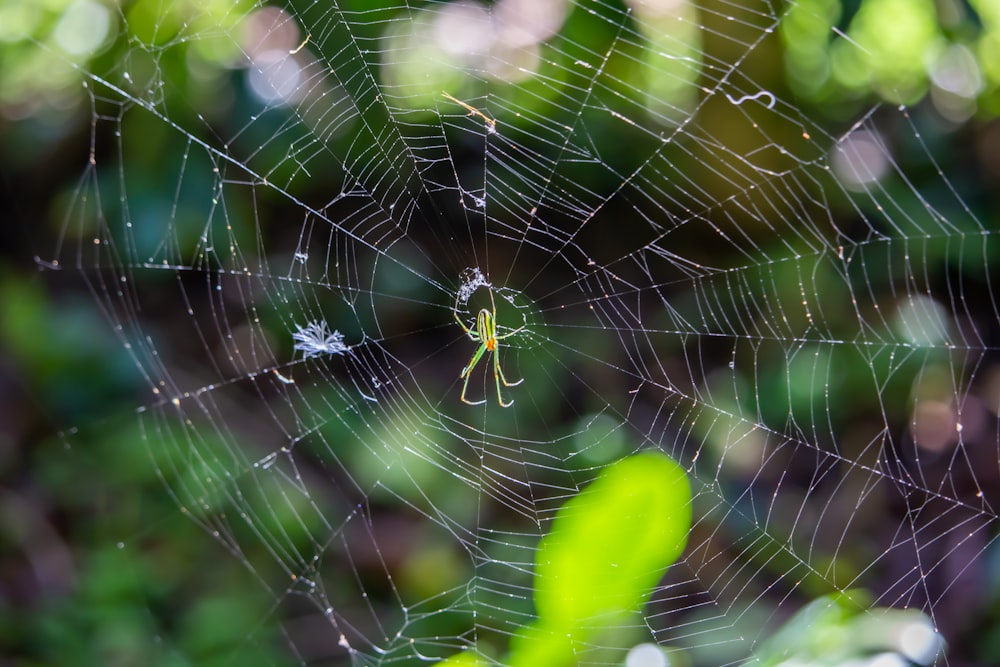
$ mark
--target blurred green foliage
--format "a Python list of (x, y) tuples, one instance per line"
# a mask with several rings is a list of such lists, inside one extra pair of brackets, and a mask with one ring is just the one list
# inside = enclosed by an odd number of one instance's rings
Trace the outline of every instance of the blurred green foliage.
[(991, 116), (1000, 112), (1000, 70), (996, 56), (1000, 43), (1000, 9), (992, 0), (973, 0), (967, 3), (952, 0), (936, 3), (931, 0), (865, 0), (854, 4), (835, 0), (801, 0), (791, 4), (781, 26), (790, 86), (795, 93), (838, 113), (856, 113), (858, 101), (868, 102), (873, 95), (890, 103), (916, 104), (934, 90), (936, 103), (944, 115), (971, 113), (978, 106)]
[(814, 667), (838, 667), (846, 665), (857, 667), (877, 667), (881, 665), (911, 665), (919, 667), (937, 663), (944, 647), (939, 635), (935, 633), (931, 620), (917, 610), (899, 610), (874, 607), (871, 596), (861, 591), (846, 591), (819, 597), (800, 610), (754, 652), (754, 663), (763, 667), (792, 667), (803, 665)]

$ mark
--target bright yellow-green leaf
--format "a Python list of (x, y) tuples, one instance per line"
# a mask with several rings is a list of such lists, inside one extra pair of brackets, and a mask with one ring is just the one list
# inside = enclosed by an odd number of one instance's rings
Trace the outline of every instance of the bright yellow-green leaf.
[(456, 654), (441, 662), (436, 663), (437, 667), (487, 667), (487, 662), (473, 651), (464, 651), (466, 652)]
[(668, 457), (656, 452), (647, 452), (624, 459), (606, 469), (601, 476), (558, 511), (551, 532), (540, 542), (535, 566), (535, 599), (538, 616), (537, 622), (520, 630), (513, 640), (507, 664), (517, 667), (542, 664), (552, 667), (575, 664), (588, 642), (597, 641), (606, 646), (617, 644), (616, 635), (626, 636), (630, 617), (641, 609), (668, 567), (680, 556), (686, 543), (691, 517), (691, 491), (684, 469)]
[(603, 475), (559, 510), (551, 532), (540, 544), (535, 571), (537, 612), (543, 625), (570, 630), (598, 616), (635, 610), (643, 604), (669, 565), (675, 561), (685, 547), (691, 514), (690, 489), (685, 472), (671, 459), (659, 453), (647, 452), (623, 460), (608, 468)]

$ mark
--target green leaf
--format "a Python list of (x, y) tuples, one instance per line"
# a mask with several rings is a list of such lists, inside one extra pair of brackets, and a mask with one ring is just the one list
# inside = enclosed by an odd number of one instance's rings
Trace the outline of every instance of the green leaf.
[(864, 590), (846, 590), (817, 598), (801, 609), (768, 639), (759, 646), (750, 662), (761, 667), (778, 667), (795, 664), (816, 667), (836, 667), (849, 664), (860, 664), (873, 655), (894, 655), (898, 664), (930, 665), (938, 660), (945, 647), (944, 639), (936, 632), (932, 620), (916, 609), (898, 609), (874, 607), (871, 595)]
[(604, 642), (610, 633), (626, 626), (629, 616), (641, 609), (668, 568), (683, 552), (691, 520), (691, 491), (684, 470), (670, 458), (655, 452), (647, 452), (623, 460), (606, 469), (592, 484), (558, 510), (551, 532), (539, 544), (535, 570), (535, 595), (538, 623), (523, 629), (514, 637), (509, 665), (572, 664), (581, 644), (600, 632)]
[(466, 651), (451, 656), (443, 661), (436, 663), (436, 667), (487, 667), (488, 663), (473, 651)]
[(685, 545), (691, 518), (690, 488), (684, 471), (670, 458), (655, 452), (648, 452), (625, 459), (608, 468), (603, 475), (559, 510), (550, 534), (540, 542), (535, 571), (536, 605), (540, 620), (546, 625), (570, 629), (604, 614), (631, 611), (641, 607), (667, 569), (680, 555)]

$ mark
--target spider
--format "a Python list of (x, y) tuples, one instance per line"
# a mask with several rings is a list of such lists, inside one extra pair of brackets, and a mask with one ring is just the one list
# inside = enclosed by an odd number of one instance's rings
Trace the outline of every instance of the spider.
[(483, 356), (487, 352), (493, 353), (493, 372), (496, 384), (498, 401), (500, 406), (506, 408), (513, 404), (513, 399), (505, 403), (502, 398), (501, 387), (501, 381), (505, 387), (517, 386), (523, 382), (523, 378), (515, 382), (508, 382), (504, 375), (500, 366), (498, 342), (515, 334), (525, 329), (525, 325), (503, 334), (497, 335), (497, 318), (495, 300), (490, 289), (490, 298), (492, 310), (481, 309), (477, 315), (475, 330), (471, 329), (463, 322), (458, 313), (458, 296), (453, 310), (455, 319), (472, 341), (480, 343), (479, 347), (460, 374), (460, 379), (464, 380), (461, 396), (463, 402), (470, 405), (479, 405), (486, 402), (485, 398), (479, 401), (471, 401), (466, 398), (466, 392), (471, 374)]

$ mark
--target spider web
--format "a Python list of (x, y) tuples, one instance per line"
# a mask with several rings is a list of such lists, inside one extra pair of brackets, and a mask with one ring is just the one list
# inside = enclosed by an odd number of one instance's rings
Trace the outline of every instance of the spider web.
[[(136, 415), (145, 449), (176, 506), (244, 566), (273, 605), (244, 643), (265, 643), (276, 625), (295, 661), (307, 664), (418, 664), (472, 649), (499, 660), (512, 633), (532, 620), (531, 573), (535, 549), (558, 508), (614, 461), (641, 450), (661, 449), (689, 471), (695, 495), (688, 549), (657, 589), (634, 630), (638, 638), (686, 652), (695, 665), (747, 661), (780, 623), (818, 594), (867, 589), (871, 615), (886, 607), (920, 609), (955, 649), (984, 598), (967, 601), (996, 545), (998, 483), (996, 221), (978, 216), (925, 141), (920, 116), (907, 105), (868, 105), (834, 123), (786, 91), (774, 45), (796, 5), (756, 2), (520, 4), (503, 0), (489, 6), (468, 2), (395, 5), (356, 2), (243, 6), (173, 26), (164, 9), (145, 36), (132, 12), (117, 14), (128, 57), (87, 74), (93, 136), (89, 163), (69, 203), (59, 245), (45, 265), (79, 270), (144, 383)], [(166, 60), (203, 49), (225, 52), (229, 70), (200, 74), (215, 95), (185, 98)], [(462, 372), (482, 342), (475, 318), (482, 308), (492, 314), (499, 340), (468, 375), (468, 404), (461, 402)], [(622, 657), (597, 645), (587, 661), (620, 663)], [(512, 386), (497, 386), (493, 353)]]

